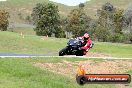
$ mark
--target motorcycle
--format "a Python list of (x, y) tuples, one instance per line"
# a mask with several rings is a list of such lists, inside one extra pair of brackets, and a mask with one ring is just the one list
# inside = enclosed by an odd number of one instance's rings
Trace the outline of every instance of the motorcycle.
[(83, 47), (82, 40), (83, 42), (82, 38), (78, 37), (79, 38), (70, 39), (69, 42), (68, 42), (66, 47), (59, 51), (59, 56), (70, 55), (83, 56), (84, 55), (83, 50), (81, 50), (82, 45)]

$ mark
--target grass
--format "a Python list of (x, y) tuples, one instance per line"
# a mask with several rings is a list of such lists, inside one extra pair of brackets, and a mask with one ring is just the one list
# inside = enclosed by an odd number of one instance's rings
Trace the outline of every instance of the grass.
[[(20, 59), (14, 58), (7, 58), (3, 59), (0, 59), (0, 88), (89, 88), (115, 88), (115, 85), (97, 84), (92, 84), (81, 86), (76, 83), (75, 79), (73, 79), (66, 77), (66, 76), (55, 73), (53, 73), (49, 71), (40, 69), (41, 68), (35, 67), (33, 66), (33, 62), (39, 62), (37, 61), (41, 58), (18, 58)], [(60, 60), (63, 58), (43, 58), (42, 57), (41, 62), (56, 62), (57, 59)], [(73, 59), (73, 58), (68, 59), (68, 60)], [(66, 57), (65, 60), (67, 60), (67, 59)]]
[(132, 50), (132, 45), (131, 44), (127, 44), (115, 43), (97, 43), (99, 42), (95, 43), (95, 45), (93, 49), (90, 51), (95, 52), (96, 52), (105, 54), (116, 57), (125, 57), (132, 58), (132, 52), (131, 54)]
[(40, 39), (44, 37), (41, 36), (41, 37), (33, 35), (29, 36), (31, 35), (25, 35), (24, 39), (20, 34), (11, 32), (0, 32), (0, 37), (1, 35), (0, 39), (1, 43), (0, 44), (0, 49), (1, 53), (9, 52), (10, 53), (23, 53), (27, 54), (25, 53), (32, 54), (50, 54), (48, 55), (53, 54), (54, 56), (54, 53), (58, 53), (58, 51), (62, 46), (63, 48), (62, 42), (64, 45), (64, 42), (66, 43), (65, 39), (61, 39), (49, 38), (50, 39), (45, 38), (44, 40)]
[[(33, 54), (50, 55), (58, 55), (58, 51), (66, 46), (66, 44), (68, 40), (67, 39), (59, 38), (61, 39), (57, 38), (45, 38), (41, 36), (31, 35), (25, 35), (24, 38), (19, 34), (21, 33), (7, 32), (0, 32), (0, 53), (16, 53), (20, 54), (18, 53), (27, 54)], [(90, 52), (94, 52), (108, 55), (116, 57), (119, 57), (132, 58), (132, 53), (131, 55), (132, 49), (132, 48), (131, 44), (127, 44), (113, 43), (109, 43), (95, 42), (95, 43), (94, 47), (90, 50)]]
[[(43, 71), (39, 69), (32, 66), (31, 63), (30, 64), (27, 60), (21, 59), (20, 60), (14, 59), (7, 59), (9, 60), (3, 59), (5, 60), (0, 60), (1, 64), (1, 71), (0, 78), (2, 83), (0, 84), (0, 88), (4, 87), (9, 88), (21, 88), (19, 87), (24, 88), (45, 88), (43, 87), (54, 88), (52, 87), (56, 88), (61, 87), (59, 88), (64, 88), (64, 86), (69, 87), (71, 86), (68, 85), (64, 85), (65, 83), (65, 81), (71, 81), (67, 79), (69, 78), (63, 77), (63, 76), (52, 73), (45, 70)], [(62, 82), (61, 80), (62, 80), (64, 79), (66, 80)], [(17, 63), (14, 63), (15, 62)]]
[(13, 32), (21, 34), (21, 33), (25, 35), (36, 35), (35, 30), (34, 32), (33, 28), (17, 28), (13, 29), (9, 29), (8, 31), (13, 31)]

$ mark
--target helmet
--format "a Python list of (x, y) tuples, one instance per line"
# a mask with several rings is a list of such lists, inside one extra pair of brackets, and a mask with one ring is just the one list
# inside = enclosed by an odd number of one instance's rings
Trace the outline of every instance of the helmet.
[(90, 37), (88, 33), (85, 33), (84, 36), (84, 40), (88, 40), (89, 38)]

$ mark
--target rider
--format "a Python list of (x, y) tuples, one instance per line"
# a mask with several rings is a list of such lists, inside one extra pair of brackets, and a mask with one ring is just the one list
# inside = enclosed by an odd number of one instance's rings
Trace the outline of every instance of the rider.
[(82, 49), (85, 56), (88, 51), (92, 46), (92, 42), (88, 33), (86, 33), (82, 36), (83, 42), (83, 47), (81, 47), (81, 51)]

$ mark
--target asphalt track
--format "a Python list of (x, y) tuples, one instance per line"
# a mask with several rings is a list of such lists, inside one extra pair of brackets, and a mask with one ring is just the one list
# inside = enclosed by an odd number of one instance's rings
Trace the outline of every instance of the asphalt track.
[(111, 59), (109, 60), (114, 59), (119, 59), (117, 60), (122, 59), (126, 59), (124, 60), (130, 59), (128, 60), (132, 59), (132, 58), (124, 58), (110, 57), (95, 57), (81, 56), (70, 55), (68, 56), (54, 56), (40, 55), (26, 54), (22, 54), (8, 53), (0, 53), (0, 57), (3, 58), (27, 58), (31, 57), (29, 58), (38, 57), (53, 57), (66, 58), (89, 58), (93, 59), (91, 58), (96, 59), (107, 59), (107, 60)]

